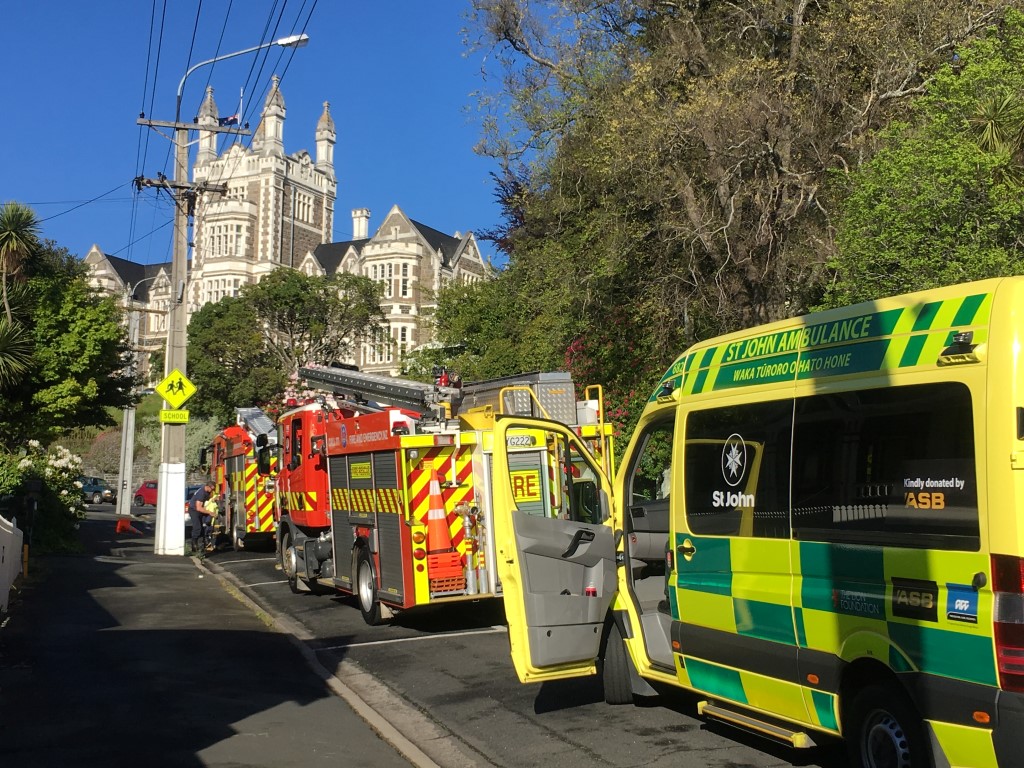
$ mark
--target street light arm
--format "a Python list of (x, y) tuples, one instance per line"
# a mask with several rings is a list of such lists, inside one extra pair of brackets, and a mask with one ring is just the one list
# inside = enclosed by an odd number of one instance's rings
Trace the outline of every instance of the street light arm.
[(238, 51), (218, 56), (198, 63), (189, 68), (181, 79), (177, 92), (175, 122), (180, 122), (180, 109), (184, 86), (187, 79), (193, 72), (202, 67), (220, 61), (251, 53), (277, 45), (283, 47), (299, 48), (308, 44), (309, 38), (306, 33), (289, 36)]
[(159, 279), (162, 276), (158, 274), (150, 277), (144, 278), (133, 285), (130, 283), (126, 283), (126, 291), (131, 301), (139, 301), (135, 294), (138, 288), (145, 283), (151, 281)]

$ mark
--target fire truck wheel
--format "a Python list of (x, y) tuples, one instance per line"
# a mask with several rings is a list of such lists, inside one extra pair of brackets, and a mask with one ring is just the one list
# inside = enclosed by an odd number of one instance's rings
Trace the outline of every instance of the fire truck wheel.
[(280, 551), (280, 562), (282, 570), (286, 577), (290, 588), (292, 592), (297, 594), (304, 591), (299, 586), (297, 575), (297, 558), (293, 544), (291, 532), (287, 527), (281, 528)]
[(357, 593), (361, 612), (365, 622), (371, 626), (378, 625), (382, 622), (381, 607), (377, 596), (376, 577), (371, 556), (366, 547), (360, 549), (357, 557), (356, 574)]
[(634, 703), (628, 665), (629, 661), (626, 654), (623, 638), (617, 624), (612, 622), (608, 630), (602, 663), (602, 678), (605, 702), (614, 705)]

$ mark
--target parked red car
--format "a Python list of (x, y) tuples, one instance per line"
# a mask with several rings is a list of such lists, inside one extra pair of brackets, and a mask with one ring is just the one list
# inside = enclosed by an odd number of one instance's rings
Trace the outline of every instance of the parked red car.
[(143, 506), (147, 505), (156, 506), (157, 502), (157, 493), (158, 485), (157, 481), (146, 480), (136, 490), (133, 495), (134, 506)]

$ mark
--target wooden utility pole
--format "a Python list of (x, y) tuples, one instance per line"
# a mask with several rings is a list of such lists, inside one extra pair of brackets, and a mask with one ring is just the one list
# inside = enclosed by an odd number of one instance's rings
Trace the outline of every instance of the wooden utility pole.
[[(222, 193), (226, 191), (226, 184), (194, 184), (189, 181), (189, 167), (188, 131), (200, 129), (196, 123), (181, 123), (176, 116), (175, 122), (153, 121), (140, 117), (136, 123), (154, 128), (170, 128), (174, 130), (175, 159), (173, 179), (136, 179), (137, 187), (150, 186), (166, 188), (175, 201), (171, 280), (171, 306), (168, 316), (165, 361), (165, 377), (175, 371), (186, 376), (188, 250), (190, 242), (188, 234), (192, 224), (198, 192), (207, 191)], [(181, 512), (185, 500), (186, 470), (184, 451), (186, 424), (162, 423), (161, 460), (158, 478), (158, 494), (154, 554), (184, 555), (184, 526)], [(244, 128), (204, 125), (200, 130), (249, 136), (249, 131)], [(180, 91), (178, 109), (180, 114)]]

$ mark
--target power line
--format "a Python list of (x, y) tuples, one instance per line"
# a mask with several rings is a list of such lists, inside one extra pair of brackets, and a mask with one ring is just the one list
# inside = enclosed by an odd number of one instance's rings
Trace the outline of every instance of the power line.
[(39, 223), (46, 222), (64, 215), (96, 201), (132, 183), (131, 181), (117, 185), (117, 186), (112, 189), (94, 198), (87, 200), (64, 211), (45, 218), (39, 219)]
[(138, 242), (149, 237), (173, 223), (173, 219), (169, 219), (149, 232), (143, 235), (119, 249), (109, 254), (110, 255), (116, 255), (129, 248)]

